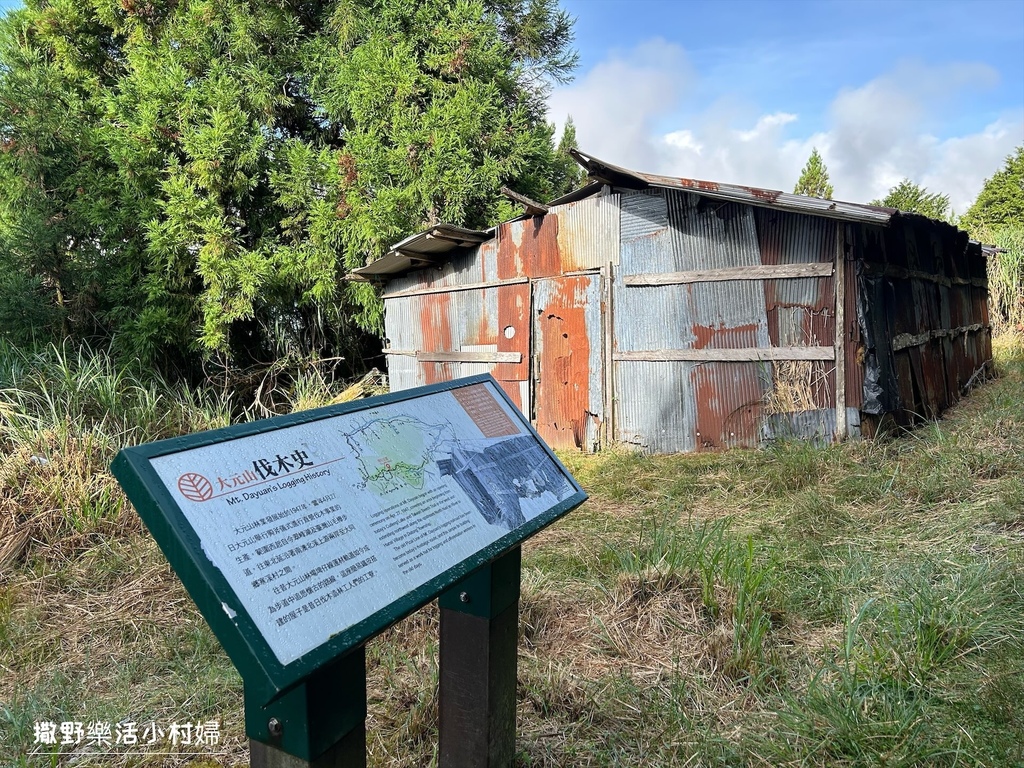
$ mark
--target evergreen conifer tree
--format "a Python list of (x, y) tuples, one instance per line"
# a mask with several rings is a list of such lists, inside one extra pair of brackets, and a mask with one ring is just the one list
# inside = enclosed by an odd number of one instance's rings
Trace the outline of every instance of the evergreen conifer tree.
[(993, 230), (1008, 225), (1024, 226), (1024, 146), (1018, 146), (1014, 153), (1006, 158), (1005, 165), (990, 178), (986, 180), (978, 197), (964, 215), (960, 224), (977, 236), (984, 230)]
[(904, 178), (888, 192), (884, 198), (873, 200), (870, 204), (894, 208), (904, 212), (916, 213), (934, 219), (948, 221), (950, 217), (949, 204), (949, 196), (938, 193), (929, 193), (926, 188), (914, 183), (909, 178)]
[(794, 193), (818, 198), (831, 199), (834, 192), (833, 187), (829, 182), (828, 171), (816, 147), (812, 151), (802, 171), (798, 181), (794, 189)]
[(575, 126), (571, 116), (567, 116), (556, 152), (555, 165), (555, 176), (552, 183), (553, 191), (556, 196), (572, 192), (581, 186), (584, 178), (584, 170), (569, 153), (569, 149), (578, 149)]
[(268, 363), (282, 355), (340, 355), (355, 329), (380, 330), (381, 304), (372, 286), (342, 281), (345, 272), (383, 254), (391, 243), (438, 220), (476, 228), (492, 225), (515, 212), (498, 191), (504, 184), (538, 200), (550, 197), (562, 178), (544, 105), (549, 83), (567, 80), (575, 64), (571, 18), (551, 0), (422, 0), (311, 0), (295, 4), (273, 0), (32, 0), (0, 22), (0, 305), (9, 309), (0, 333), (24, 339), (48, 330), (114, 345), (128, 358), (195, 371), (211, 355), (234, 367)]

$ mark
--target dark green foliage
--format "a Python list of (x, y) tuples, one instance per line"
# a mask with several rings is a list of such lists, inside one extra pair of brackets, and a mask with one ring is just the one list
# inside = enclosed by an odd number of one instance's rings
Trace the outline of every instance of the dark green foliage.
[(946, 221), (950, 218), (949, 203), (949, 196), (938, 193), (929, 193), (926, 188), (914, 183), (910, 179), (904, 178), (888, 192), (886, 196), (880, 200), (872, 200), (870, 205), (875, 205), (895, 208), (903, 212), (914, 213), (938, 220)]
[(408, 4), (395, 0), (282, 3), (271, 0), (150, 0), (144, 3), (115, 0), (36, 0), (0, 22), (0, 293), (5, 334), (18, 342), (48, 334), (112, 344), (123, 356), (194, 372), (205, 358), (237, 368), (284, 358), (359, 354), (360, 333), (380, 330), (381, 306), (373, 287), (341, 281), (345, 272), (383, 254), (392, 242), (439, 220), (472, 227), (488, 226), (513, 213), (498, 191), (503, 184), (541, 200), (560, 190), (563, 174), (543, 112), (548, 82), (567, 78), (572, 66), (571, 19), (548, 0)]
[(585, 176), (583, 169), (569, 153), (569, 149), (578, 149), (575, 126), (571, 116), (568, 116), (558, 145), (554, 167), (555, 175), (552, 183), (553, 191), (556, 195), (566, 194), (575, 190), (582, 186)]
[(988, 259), (988, 276), (993, 325), (997, 330), (1024, 331), (1024, 146), (1019, 146), (1006, 160), (1004, 167), (986, 180), (978, 197), (957, 224), (970, 233), (973, 239), (999, 247)]
[(1007, 226), (1024, 226), (1024, 145), (1016, 148), (1015, 152), (1006, 158), (1005, 166), (986, 181), (976, 200), (963, 216), (961, 226), (971, 232), (973, 236), (979, 236), (985, 229), (990, 230)]
[(833, 186), (830, 184), (827, 169), (816, 147), (814, 147), (794, 189), (794, 193), (818, 198), (831, 199), (834, 192)]

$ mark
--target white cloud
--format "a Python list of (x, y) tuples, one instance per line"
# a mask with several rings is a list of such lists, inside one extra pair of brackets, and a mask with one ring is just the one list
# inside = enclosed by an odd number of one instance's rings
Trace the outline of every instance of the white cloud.
[(664, 137), (658, 135), (654, 127), (658, 118), (672, 113), (693, 79), (687, 57), (680, 46), (655, 38), (626, 53), (615, 52), (571, 85), (554, 90), (549, 99), (549, 115), (560, 127), (570, 114), (576, 126), (579, 146), (598, 157), (614, 156), (620, 163), (633, 168), (651, 170), (665, 163), (667, 144)]
[(774, 128), (783, 126), (794, 121), (798, 120), (798, 115), (782, 112), (761, 116), (752, 130), (746, 131), (740, 131), (736, 133), (737, 138), (745, 142), (753, 141), (761, 137), (766, 134), (770, 134)]
[(656, 39), (628, 53), (615, 53), (572, 85), (555, 90), (550, 99), (551, 116), (561, 125), (568, 113), (573, 116), (581, 149), (610, 162), (649, 172), (791, 190), (813, 146), (819, 149), (827, 166), (838, 199), (865, 202), (883, 195), (904, 176), (950, 196), (952, 208), (961, 213), (973, 200), (985, 179), (1001, 167), (1004, 157), (1024, 141), (1024, 109), (1001, 116), (979, 131), (941, 140), (933, 134), (944, 118), (956, 113), (958, 93), (990, 87), (998, 78), (997, 72), (982, 64), (960, 63), (934, 66), (909, 61), (858, 87), (839, 89), (828, 108), (823, 131), (796, 139), (786, 135), (799, 132), (799, 116), (782, 109), (758, 116), (726, 94), (696, 117), (670, 131), (657, 131), (677, 114), (696, 79), (681, 47)]

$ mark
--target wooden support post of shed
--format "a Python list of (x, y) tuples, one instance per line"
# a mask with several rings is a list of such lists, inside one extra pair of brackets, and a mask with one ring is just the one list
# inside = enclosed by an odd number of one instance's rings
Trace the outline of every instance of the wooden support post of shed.
[(609, 261), (603, 268), (604, 306), (603, 328), (604, 334), (604, 409), (604, 426), (605, 448), (611, 447), (615, 440), (614, 364), (613, 357), (614, 350), (613, 299), (613, 289), (614, 265)]
[(834, 339), (835, 353), (835, 440), (840, 441), (847, 437), (848, 430), (846, 408), (845, 377), (846, 348), (845, 341), (845, 224), (841, 221), (836, 221), (836, 242), (834, 276), (835, 298), (835, 335)]
[(439, 768), (506, 768), (514, 763), (515, 746), (518, 616), (521, 564), (521, 549), (516, 547), (454, 586), (440, 596), (439, 699)]

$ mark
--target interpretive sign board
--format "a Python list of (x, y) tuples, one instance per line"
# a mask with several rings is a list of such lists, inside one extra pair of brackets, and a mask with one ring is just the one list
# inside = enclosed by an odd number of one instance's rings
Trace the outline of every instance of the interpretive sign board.
[(244, 679), (247, 691), (259, 689), (272, 698), (431, 600), (476, 569), (503, 554), (586, 499), (583, 491), (489, 374), (125, 449), (111, 465), (114, 473)]

